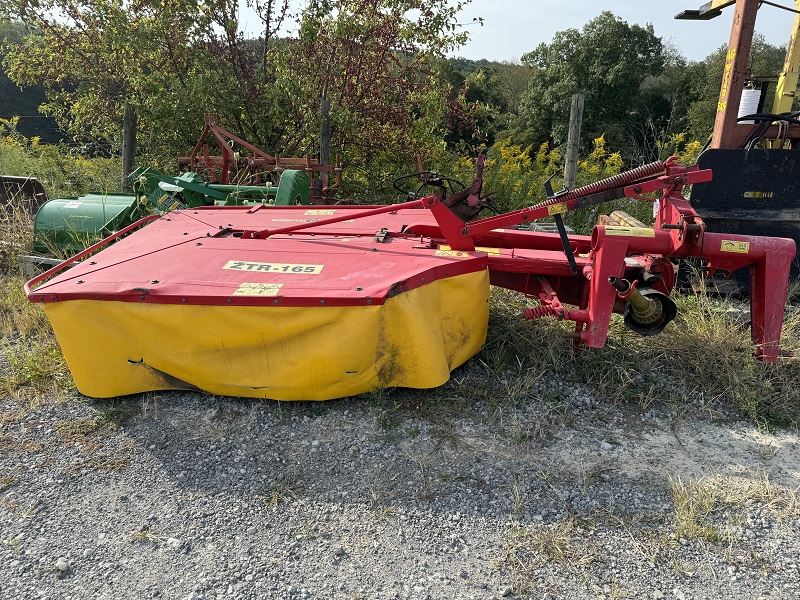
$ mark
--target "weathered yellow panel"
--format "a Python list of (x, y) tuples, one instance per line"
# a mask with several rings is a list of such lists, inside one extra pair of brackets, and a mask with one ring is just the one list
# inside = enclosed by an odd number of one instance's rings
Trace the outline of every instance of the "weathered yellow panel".
[(384, 305), (339, 307), (231, 306), (180, 305), (82, 300), (48, 303), (44, 305), (79, 390), (89, 397), (109, 397), (164, 389), (199, 389), (213, 394), (287, 400), (323, 400), (348, 396), (390, 386), (429, 388), (446, 383), (452, 370), (477, 353), (485, 342), (488, 319), (489, 278), (487, 270), (436, 281), (388, 299)]

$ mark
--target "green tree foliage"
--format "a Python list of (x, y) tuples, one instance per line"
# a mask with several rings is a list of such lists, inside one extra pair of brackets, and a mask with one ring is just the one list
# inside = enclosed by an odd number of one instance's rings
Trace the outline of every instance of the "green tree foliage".
[(347, 154), (350, 160), (365, 165), (384, 153), (411, 157), (415, 146), (428, 146), (439, 136), (446, 88), (434, 69), (436, 61), (465, 42), (468, 33), (456, 23), (456, 15), (465, 2), (452, 3), (445, 0), (309, 0), (301, 16), (299, 36), (276, 48), (273, 54), (281, 65), (279, 84), (284, 88), (289, 113), (296, 118), (290, 124), (284, 144), (304, 152), (313, 152), (319, 145), (323, 114), (320, 108), (324, 100), (328, 104), (332, 130), (332, 154)]
[(42, 81), (47, 90), (47, 100), (42, 111), (55, 117), (61, 127), (76, 136), (97, 139), (118, 147), (123, 108), (126, 103), (134, 105), (146, 119), (148, 111), (171, 98), (158, 95), (168, 77), (185, 88), (192, 69), (191, 45), (197, 40), (203, 20), (196, 17), (196, 4), (187, 0), (141, 0), (125, 4), (111, 0), (95, 0), (89, 3), (70, 0), (3, 0), (0, 6), (4, 14), (22, 19), (30, 27), (23, 43), (10, 45), (4, 63), (11, 78), (24, 86)]
[(503, 137), (518, 109), (521, 98), (534, 71), (529, 66), (510, 63), (491, 62), (486, 60), (474, 61), (462, 57), (440, 62), (438, 71), (451, 85), (446, 112), (447, 126), (445, 139), (450, 149), (465, 155), (474, 155), (493, 145), (497, 136)]
[[(139, 145), (147, 161), (174, 162), (175, 150), (193, 146), (206, 112), (216, 113), (222, 122), (258, 144), (273, 145), (279, 138), (273, 126), (278, 120), (280, 100), (274, 86), (274, 71), (267, 63), (265, 50), (271, 39), (246, 40), (238, 25), (238, 0), (206, 0), (199, 4), (193, 0), (138, 0), (123, 3), (116, 0), (0, 0), (0, 14), (23, 21), (28, 33), (20, 43), (9, 43), (4, 65), (12, 79), (23, 86), (41, 82), (47, 90), (47, 100), (41, 110), (55, 117), (62, 129), (82, 139), (92, 139), (116, 149), (120, 148), (122, 114), (126, 103), (135, 107), (139, 117)], [(283, 2), (252, 0), (256, 8), (274, 25), (282, 19)], [(273, 30), (265, 24), (264, 35), (271, 35)]]
[(283, 155), (317, 154), (322, 120), (320, 100), (330, 101), (334, 152), (362, 165), (388, 154), (411, 156), (415, 147), (429, 147), (441, 140), (448, 86), (434, 70), (435, 63), (468, 39), (466, 31), (455, 18), (464, 3), (445, 0), (308, 0), (299, 16), (297, 37), (278, 38), (275, 33), (287, 15), (288, 0), (247, 0), (262, 20), (259, 39), (246, 39), (239, 20), (239, 0), (129, 0), (0, 0), (0, 13), (24, 21), (29, 29), (23, 42), (9, 45), (5, 66), (13, 80), (24, 85), (43, 81), (49, 94), (42, 110), (55, 117), (66, 131), (119, 148), (123, 107), (134, 104), (139, 117), (138, 143), (144, 154), (142, 160), (163, 164), (174, 161), (174, 154), (192, 147), (207, 111), (214, 114), (218, 123), (265, 150)]
[(659, 74), (646, 77), (629, 107), (625, 122), (627, 134), (621, 150), (629, 163), (640, 164), (666, 158), (664, 151), (668, 145), (687, 129), (687, 111), (694, 97), (691, 86), (691, 70), (690, 65), (677, 49), (669, 45), (664, 45), (664, 68)]
[(520, 138), (537, 145), (549, 140), (558, 145), (565, 143), (568, 127), (570, 99), (573, 94), (582, 93), (585, 97), (585, 109), (583, 127), (583, 139), (594, 139), (604, 134), (609, 144), (615, 147), (623, 145), (627, 137), (626, 120), (631, 107), (640, 96), (643, 82), (649, 77), (658, 76), (664, 68), (664, 54), (662, 41), (654, 33), (652, 26), (631, 25), (608, 12), (603, 12), (580, 30), (570, 29), (556, 33), (551, 44), (543, 44), (522, 57), (522, 62), (536, 69), (520, 105), (519, 118), (515, 129)]
[[(22, 88), (8, 78), (5, 72), (0, 71), (0, 118), (9, 119), (16, 116), (20, 117), (15, 129), (21, 134), (27, 137), (38, 137), (42, 142), (55, 143), (65, 137), (59, 131), (54, 120), (43, 115), (37, 114), (37, 108), (46, 101), (45, 90), (41, 84), (35, 84)], [(24, 39), (25, 28), (21, 23), (0, 21), (0, 40), (6, 43), (20, 43)], [(0, 60), (3, 53), (0, 49)]]

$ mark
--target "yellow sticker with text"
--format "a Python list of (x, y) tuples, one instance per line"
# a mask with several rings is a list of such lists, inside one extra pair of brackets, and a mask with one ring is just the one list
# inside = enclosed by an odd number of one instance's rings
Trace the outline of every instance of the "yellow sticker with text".
[[(484, 252), (491, 255), (500, 255), (501, 253), (498, 248), (482, 247), (476, 247), (475, 250), (476, 251)], [(440, 245), (439, 248), (440, 251), (450, 251), (451, 247), (447, 245)]]
[(269, 263), (230, 260), (223, 267), (224, 270), (232, 270), (252, 272), (273, 273), (300, 274), (320, 274), (325, 266), (323, 265), (297, 264)]
[(622, 226), (606, 226), (605, 231), (607, 235), (616, 236), (644, 237), (655, 238), (655, 230), (651, 228), (628, 227)]
[(236, 296), (252, 296), (273, 297), (278, 295), (283, 284), (267, 283), (242, 283), (232, 294)]
[(548, 206), (548, 215), (562, 214), (567, 212), (567, 207), (566, 203), (559, 203)]
[(304, 215), (334, 215), (336, 211), (335, 209), (314, 209), (305, 211)]
[(749, 253), (750, 243), (741, 241), (725, 240), (723, 239), (721, 243), (721, 251), (723, 252), (738, 253), (745, 254)]
[(440, 249), (435, 252), (435, 256), (463, 257), (468, 257), (470, 256), (468, 252), (461, 251), (445, 250)]

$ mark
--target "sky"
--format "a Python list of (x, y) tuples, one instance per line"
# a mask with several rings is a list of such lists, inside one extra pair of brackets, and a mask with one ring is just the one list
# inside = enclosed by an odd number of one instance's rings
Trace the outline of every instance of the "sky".
[[(675, 20), (674, 16), (683, 10), (700, 8), (707, 0), (563, 0), (557, 3), (550, 0), (529, 0), (525, 2), (510, 0), (474, 0), (462, 13), (462, 22), (470, 22), (475, 17), (484, 17), (484, 27), (470, 27), (472, 41), (457, 53), (469, 59), (515, 60), (541, 43), (550, 43), (555, 32), (570, 28), (580, 29), (603, 11), (609, 11), (630, 24), (652, 24), (656, 35), (673, 43), (689, 60), (700, 60), (721, 46), (728, 44), (735, 6), (725, 8), (720, 16), (708, 21)], [(756, 24), (756, 31), (763, 34), (774, 46), (788, 43), (794, 20), (792, 13), (762, 4)], [(794, 9), (792, 0), (775, 0), (775, 2)]]
[[(630, 24), (652, 24), (656, 35), (674, 44), (688, 60), (701, 60), (721, 46), (727, 46), (732, 22), (734, 6), (724, 9), (722, 15), (709, 21), (681, 21), (673, 19), (676, 14), (687, 9), (697, 9), (708, 0), (541, 0), (473, 0), (461, 13), (459, 19), (471, 33), (471, 42), (453, 54), (475, 60), (482, 58), (499, 61), (515, 61), (542, 43), (550, 43), (555, 32), (571, 28), (580, 29), (604, 10), (610, 11)], [(763, 4), (756, 25), (756, 31), (763, 34), (773, 45), (785, 45), (789, 40), (794, 18), (792, 13)], [(241, 14), (246, 33), (256, 35), (253, 19), (247, 9), (243, 7)], [(772, 0), (785, 6), (793, 8), (792, 0)], [(472, 24), (475, 17), (483, 17), (483, 27)], [(291, 5), (296, 6), (301, 2), (293, 0)]]

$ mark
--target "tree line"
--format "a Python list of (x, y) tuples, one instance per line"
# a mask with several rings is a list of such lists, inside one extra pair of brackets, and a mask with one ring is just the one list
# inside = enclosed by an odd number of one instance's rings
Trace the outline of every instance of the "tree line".
[[(121, 126), (126, 109), (135, 113), (138, 162), (174, 168), (174, 156), (194, 146), (205, 113), (212, 113), (219, 123), (264, 150), (286, 156), (314, 155), (326, 162), (339, 155), (349, 167), (377, 175), (399, 161), (411, 166), (410, 157), (417, 151), (435, 162), (447, 153), (473, 157), (503, 140), (524, 146), (558, 148), (566, 142), (570, 97), (577, 92), (585, 95), (583, 142), (588, 149), (601, 136), (628, 166), (650, 161), (690, 140), (704, 141), (711, 132), (726, 52), (724, 45), (701, 61), (691, 62), (656, 34), (653, 25), (630, 24), (605, 11), (581, 28), (563, 30), (513, 63), (448, 58), (468, 39), (468, 28), (458, 21), (463, 2), (443, 0), (307, 0), (297, 14), (290, 13), (288, 0), (247, 0), (258, 16), (259, 36), (244, 36), (236, 0), (1, 0), (4, 78), (0, 82), (0, 112), (14, 110), (14, 86), (21, 86), (43, 114), (52, 118), (65, 135), (118, 153), (123, 143)], [(751, 57), (752, 73), (779, 74), (786, 51), (756, 36)]]

